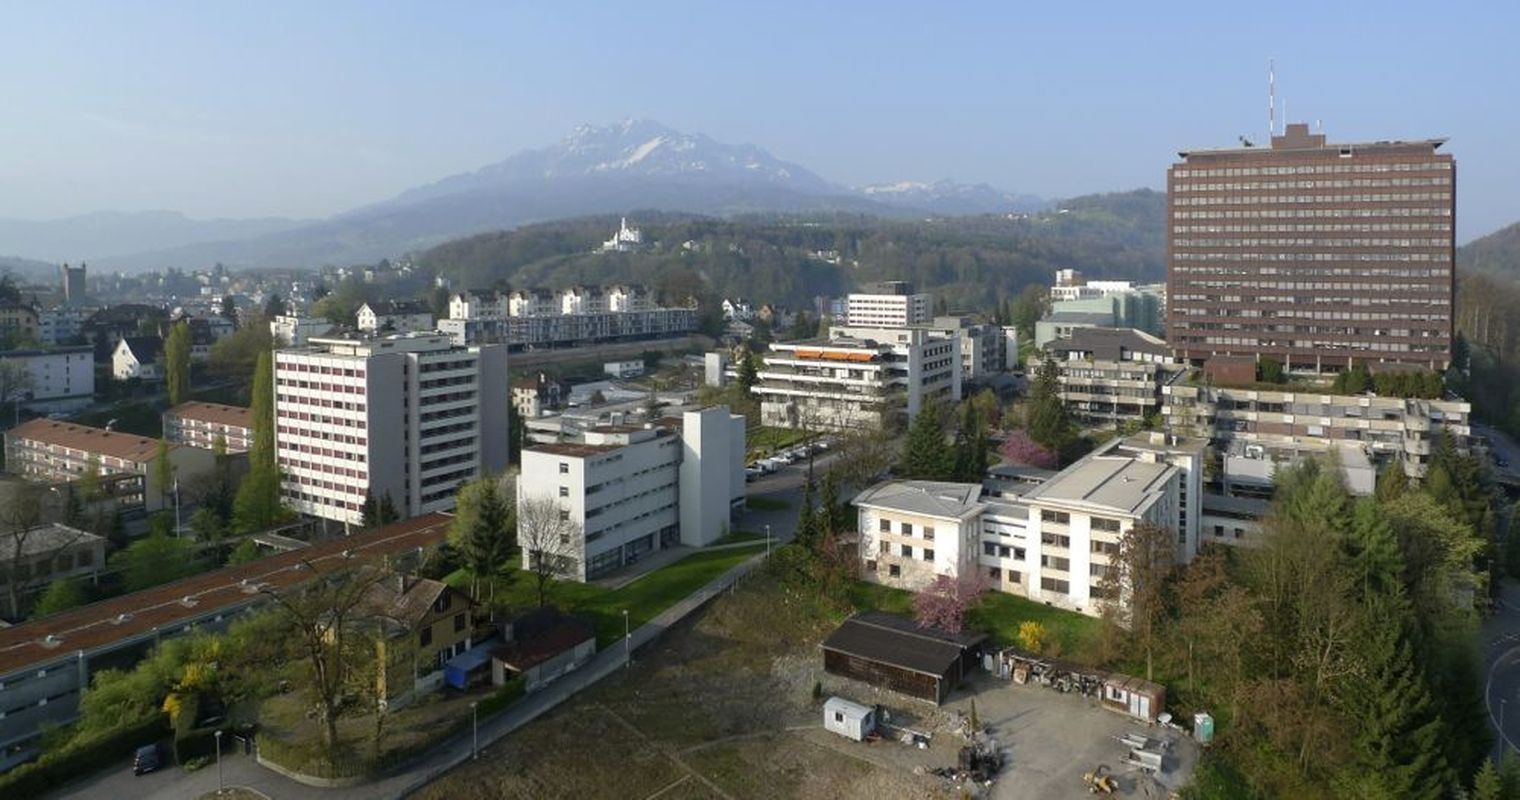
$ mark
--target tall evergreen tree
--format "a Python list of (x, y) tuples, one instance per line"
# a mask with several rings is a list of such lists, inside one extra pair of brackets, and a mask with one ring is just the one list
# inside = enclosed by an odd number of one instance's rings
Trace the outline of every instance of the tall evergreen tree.
[(1352, 678), (1347, 693), (1352, 699), (1352, 713), (1358, 723), (1355, 738), (1361, 771), (1382, 776), (1390, 797), (1439, 799), (1447, 796), (1457, 777), (1444, 754), (1448, 733), (1419, 668), (1414, 663), (1410, 647), (1402, 635), (1397, 611), (1390, 614), (1374, 613), (1363, 651), (1369, 668), (1366, 675)]
[(1380, 512), (1377, 504), (1372, 498), (1363, 498), (1355, 503), (1347, 548), (1357, 573), (1364, 599), (1379, 596), (1394, 596), (1401, 593), (1404, 565), (1399, 543), (1391, 528)]
[(250, 408), (250, 424), (253, 430), (253, 439), (249, 452), (249, 472), (239, 487), (234, 503), (233, 519), (236, 529), (243, 532), (262, 530), (274, 524), (281, 517), (279, 477), (275, 457), (273, 370), (272, 354), (267, 350), (259, 354), (252, 385)]
[(1509, 800), (1499, 772), (1491, 759), (1486, 759), (1473, 780), (1473, 790), (1470, 796), (1471, 800)]
[(954, 466), (952, 452), (946, 445), (942, 406), (934, 403), (925, 403), (914, 418), (909, 430), (902, 465), (902, 472), (907, 478), (930, 480), (943, 480), (948, 478)]
[(1376, 483), (1375, 496), (1379, 502), (1389, 502), (1398, 498), (1410, 489), (1409, 481), (1398, 458), (1390, 461), (1378, 475)]
[[(471, 594), (477, 601), (482, 599), (480, 590), (481, 582), (501, 573), (512, 562), (516, 541), (510, 501), (501, 492), (499, 478), (488, 475), (460, 487), (457, 499), (455, 516), (448, 540), (459, 555), (472, 580)], [(495, 583), (490, 586), (494, 594)]]
[(1047, 353), (1039, 368), (1030, 396), (1030, 406), (1027, 428), (1030, 437), (1040, 444), (1058, 453), (1066, 450), (1073, 436), (1071, 417), (1060, 397), (1058, 366), (1051, 355)]

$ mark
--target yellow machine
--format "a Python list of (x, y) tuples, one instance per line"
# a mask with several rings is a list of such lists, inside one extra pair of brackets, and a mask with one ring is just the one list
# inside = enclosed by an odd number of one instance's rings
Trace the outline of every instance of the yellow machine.
[(1083, 781), (1091, 794), (1112, 794), (1119, 788), (1116, 780), (1109, 774), (1106, 766), (1100, 764), (1093, 770), (1084, 774)]

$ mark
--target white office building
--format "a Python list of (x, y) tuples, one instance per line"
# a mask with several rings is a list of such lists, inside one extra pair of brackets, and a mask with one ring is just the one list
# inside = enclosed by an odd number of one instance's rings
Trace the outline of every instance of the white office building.
[[(517, 493), (519, 508), (548, 498), (559, 506), (562, 518), (573, 522), (577, 533), (551, 556), (560, 564), (559, 573), (572, 580), (591, 580), (634, 563), (670, 546), (708, 546), (729, 532), (731, 514), (744, 505), (745, 422), (743, 416), (731, 414), (725, 405), (684, 413), (679, 424), (607, 425), (586, 429), (580, 441), (536, 445), (524, 449)], [(530, 543), (523, 543), (525, 568), (531, 563)]]
[(822, 430), (879, 429), (903, 411), (910, 421), (927, 402), (955, 402), (961, 400), (961, 361), (958, 338), (942, 338), (923, 328), (878, 329), (838, 328), (831, 330), (831, 338), (798, 342), (772, 343), (753, 391), (761, 403), (762, 424)]
[(458, 347), (444, 335), (411, 333), (369, 338), (315, 338), (306, 347), (275, 351), (277, 454), (284, 502), (300, 512), (347, 523), (361, 523), (366, 497), (389, 498), (402, 519), (453, 508), (457, 486), (486, 472), (503, 470), (507, 465), (509, 395), (506, 348), (499, 346)]
[(891, 281), (868, 287), (866, 292), (848, 294), (846, 305), (846, 323), (851, 326), (884, 328), (891, 327), (903, 327), (930, 323), (932, 315), (933, 299), (931, 294), (914, 292), (911, 282)]

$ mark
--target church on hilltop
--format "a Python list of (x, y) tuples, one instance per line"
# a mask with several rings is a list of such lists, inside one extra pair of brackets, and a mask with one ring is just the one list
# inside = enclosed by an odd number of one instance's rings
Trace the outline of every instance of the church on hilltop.
[(628, 226), (626, 218), (622, 218), (620, 228), (611, 239), (604, 242), (599, 249), (599, 252), (632, 252), (642, 249), (643, 243), (642, 233), (640, 229)]

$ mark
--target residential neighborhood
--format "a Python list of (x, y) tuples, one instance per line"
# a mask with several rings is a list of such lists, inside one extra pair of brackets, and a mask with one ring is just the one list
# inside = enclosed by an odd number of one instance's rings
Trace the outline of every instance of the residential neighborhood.
[(676, 4), (576, 13), (558, 6), (271, 3), (17, 8), (0, 27), (0, 60), (11, 60), (0, 204), (0, 800), (480, 800), (538, 798), (673, 800), (1520, 800), (1520, 224), (1513, 221), (1516, 110), (1491, 89), (1520, 67), (1513, 8), (1284, 5), (1243, 24), (1240, 9), (905, 6)]

